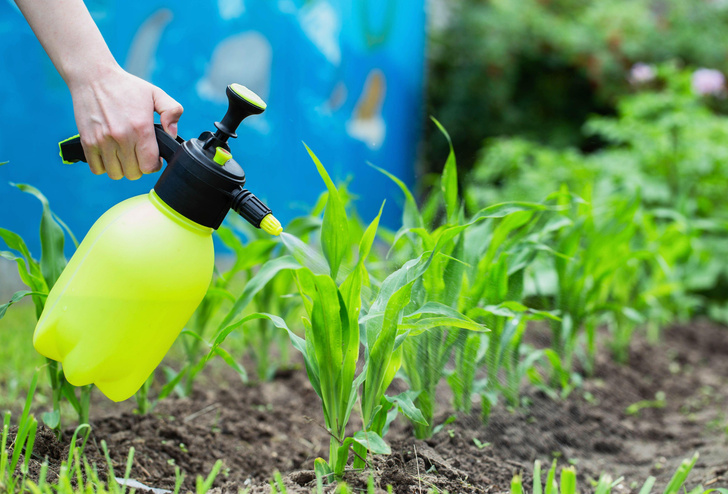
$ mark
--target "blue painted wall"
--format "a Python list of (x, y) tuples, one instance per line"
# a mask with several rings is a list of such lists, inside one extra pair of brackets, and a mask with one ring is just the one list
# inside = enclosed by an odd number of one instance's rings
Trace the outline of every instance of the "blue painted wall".
[[(301, 142), (306, 141), (337, 180), (353, 177), (350, 189), (361, 197), (356, 206), (368, 222), (386, 197), (385, 224), (398, 225), (401, 195), (391, 182), (365, 163), (372, 162), (411, 183), (422, 114), (425, 32), (424, 0), (286, 0), (148, 1), (88, 0), (87, 5), (117, 60), (128, 70), (160, 86), (185, 107), (178, 133), (187, 139), (209, 129), (226, 112), (225, 85), (236, 81), (258, 92), (269, 105), (263, 116), (248, 119), (238, 131), (239, 137), (232, 145), (233, 154), (246, 170), (248, 187), (264, 200), (284, 222), (305, 211), (324, 188)], [(57, 142), (76, 133), (70, 93), (11, 0), (0, 0), (0, 160), (10, 162), (0, 168), (0, 226), (16, 231), (27, 239), (35, 256), (39, 255), (38, 226), (40, 207), (36, 200), (7, 184), (12, 182), (33, 184), (46, 194), (52, 207), (80, 238), (86, 233), (97, 217), (117, 202), (152, 189), (158, 175), (147, 176), (137, 181), (112, 181), (106, 176), (94, 177), (83, 163), (70, 166), (59, 163)]]

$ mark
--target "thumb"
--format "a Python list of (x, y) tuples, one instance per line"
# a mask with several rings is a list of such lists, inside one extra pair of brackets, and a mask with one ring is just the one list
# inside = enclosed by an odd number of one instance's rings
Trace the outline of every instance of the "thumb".
[(153, 95), (154, 107), (155, 111), (160, 115), (160, 120), (163, 127), (166, 132), (176, 138), (177, 136), (177, 124), (183, 112), (183, 108), (180, 104), (161, 89), (157, 87), (154, 87)]

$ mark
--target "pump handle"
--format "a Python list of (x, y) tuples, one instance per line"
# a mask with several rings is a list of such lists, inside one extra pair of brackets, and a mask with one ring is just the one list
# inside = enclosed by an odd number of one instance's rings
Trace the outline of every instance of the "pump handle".
[(236, 129), (244, 119), (251, 115), (256, 115), (262, 113), (266, 108), (266, 103), (256, 94), (246, 87), (236, 83), (227, 86), (226, 93), (228, 100), (228, 109), (221, 122), (215, 122), (215, 125), (218, 130), (215, 135), (216, 138), (224, 143), (230, 138), (237, 138)]
[[(72, 164), (81, 161), (86, 162), (86, 159), (79, 135), (76, 135), (59, 143), (60, 155), (64, 164)], [(176, 139), (164, 131), (161, 124), (154, 124), (157, 143), (159, 148), (160, 156), (168, 162), (179, 147), (185, 140), (178, 136)]]

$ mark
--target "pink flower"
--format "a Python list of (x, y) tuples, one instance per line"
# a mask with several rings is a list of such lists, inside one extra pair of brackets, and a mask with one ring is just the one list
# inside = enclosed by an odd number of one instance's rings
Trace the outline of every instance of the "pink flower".
[(636, 85), (643, 84), (651, 81), (655, 78), (656, 74), (655, 69), (650, 65), (640, 62), (638, 62), (631, 67), (628, 79), (631, 84)]
[(719, 70), (702, 68), (695, 71), (692, 75), (692, 88), (695, 93), (701, 95), (721, 95), (725, 89), (725, 77)]

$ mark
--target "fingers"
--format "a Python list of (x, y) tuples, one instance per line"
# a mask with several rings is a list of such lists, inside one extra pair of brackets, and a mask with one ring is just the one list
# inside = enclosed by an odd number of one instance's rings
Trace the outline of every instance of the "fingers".
[(119, 158), (119, 145), (112, 139), (106, 139), (101, 145), (101, 153), (104, 166), (106, 172), (109, 177), (114, 180), (119, 180), (125, 176), (124, 169)]
[(156, 112), (160, 114), (160, 120), (163, 127), (166, 132), (176, 138), (177, 136), (177, 124), (184, 110), (182, 106), (176, 101), (159, 88), (154, 87), (153, 97), (154, 99), (154, 108)]
[(135, 146), (135, 158), (138, 163), (139, 169), (142, 174), (148, 174), (153, 173), (161, 169), (162, 163), (159, 155), (159, 151), (152, 125), (151, 124), (141, 132), (138, 140)]
[(106, 172), (103, 163), (100, 153), (97, 147), (84, 143), (82, 139), (82, 146), (84, 149), (84, 153), (87, 162), (92, 173), (96, 175), (100, 175)]
[(82, 137), (82, 144), (87, 161), (92, 172), (97, 175), (105, 173), (113, 180), (118, 180), (125, 177), (130, 180), (136, 180), (142, 176), (139, 163), (134, 144), (136, 140), (131, 133), (121, 132), (110, 132), (94, 138), (86, 136)]

